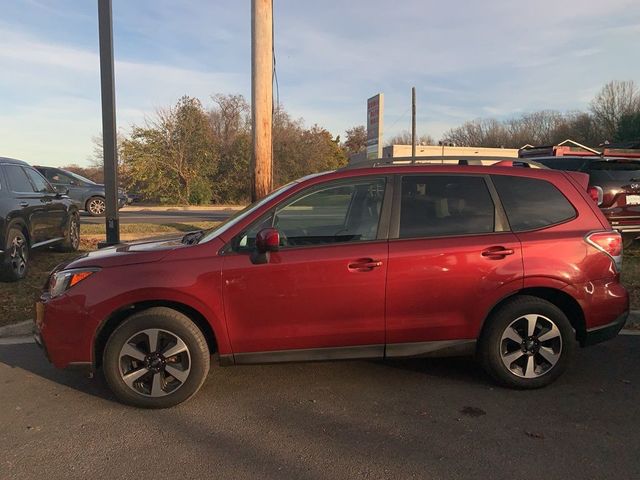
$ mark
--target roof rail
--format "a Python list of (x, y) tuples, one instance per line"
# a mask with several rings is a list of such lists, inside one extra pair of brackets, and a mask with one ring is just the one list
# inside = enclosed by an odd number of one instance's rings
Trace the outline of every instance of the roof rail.
[(435, 156), (413, 157), (395, 157), (371, 159), (353, 162), (342, 168), (341, 170), (362, 168), (367, 168), (389, 166), (437, 165), (462, 165), (491, 166), (490, 162), (497, 163), (505, 161), (515, 162), (539, 168), (547, 168), (533, 160), (529, 160), (524, 158), (495, 156), (481, 156)]

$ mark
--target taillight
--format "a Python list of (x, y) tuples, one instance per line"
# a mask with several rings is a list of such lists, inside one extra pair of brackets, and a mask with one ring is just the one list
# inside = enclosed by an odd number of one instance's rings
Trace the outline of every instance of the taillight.
[(600, 232), (589, 233), (585, 238), (586, 242), (593, 246), (597, 249), (608, 255), (614, 262), (618, 271), (620, 271), (622, 263), (623, 247), (622, 238), (620, 233), (616, 231), (604, 231)]
[(588, 188), (588, 192), (590, 196), (594, 201), (597, 205), (601, 205), (603, 202), (603, 190), (601, 187), (597, 186), (591, 186), (589, 187)]

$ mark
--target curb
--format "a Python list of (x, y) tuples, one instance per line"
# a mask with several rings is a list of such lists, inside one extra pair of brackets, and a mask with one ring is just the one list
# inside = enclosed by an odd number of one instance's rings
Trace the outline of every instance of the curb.
[(627, 319), (627, 321), (624, 327), (626, 329), (640, 329), (640, 310), (631, 310)]
[(23, 336), (30, 335), (33, 330), (33, 320), (27, 320), (21, 322), (1, 327), (0, 328), (0, 338)]

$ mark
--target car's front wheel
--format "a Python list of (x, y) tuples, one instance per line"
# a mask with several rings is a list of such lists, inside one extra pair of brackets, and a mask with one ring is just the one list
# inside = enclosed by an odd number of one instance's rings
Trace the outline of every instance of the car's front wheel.
[(29, 260), (29, 244), (27, 239), (23, 232), (18, 228), (13, 227), (9, 229), (5, 247), (4, 259), (0, 267), (0, 276), (3, 280), (11, 282), (20, 280), (26, 276)]
[(168, 408), (188, 400), (199, 390), (207, 375), (210, 363), (210, 355), (206, 340), (196, 325), (186, 316), (172, 309), (164, 307), (154, 307), (132, 315), (116, 328), (107, 341), (103, 357), (103, 371), (108, 384), (118, 399), (124, 403), (143, 408)]
[(555, 381), (566, 369), (575, 347), (575, 333), (565, 314), (553, 304), (543, 299), (530, 296), (518, 296), (501, 306), (488, 319), (480, 339), (478, 352), (480, 361), (487, 372), (500, 383), (508, 387), (526, 389), (543, 387)]

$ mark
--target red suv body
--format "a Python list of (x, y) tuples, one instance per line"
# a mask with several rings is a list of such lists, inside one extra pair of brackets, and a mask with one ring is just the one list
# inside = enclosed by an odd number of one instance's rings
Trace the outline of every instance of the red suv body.
[(197, 391), (206, 375), (213, 352), (222, 365), (286, 361), (400, 357), (476, 353), (488, 372), (504, 385), (533, 389), (551, 382), (562, 372), (575, 343), (587, 345), (616, 336), (628, 314), (628, 294), (620, 282), (621, 241), (586, 191), (587, 175), (551, 170), (472, 166), (414, 166), (351, 168), (308, 177), (283, 187), (211, 231), (191, 234), (181, 239), (143, 242), (97, 250), (55, 269), (37, 306), (36, 337), (55, 366), (102, 368), (110, 386), (121, 401), (145, 407), (167, 407), (185, 400)]

